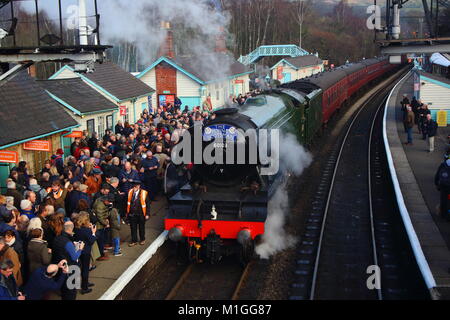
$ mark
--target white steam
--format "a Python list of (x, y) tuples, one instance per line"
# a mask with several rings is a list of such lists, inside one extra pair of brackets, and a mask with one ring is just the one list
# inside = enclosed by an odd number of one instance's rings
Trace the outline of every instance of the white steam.
[[(106, 37), (106, 41), (115, 41), (119, 40), (131, 42), (138, 47), (139, 55), (142, 63), (152, 63), (156, 57), (155, 55), (159, 48), (166, 38), (166, 31), (161, 29), (160, 22), (165, 21), (170, 22), (173, 27), (176, 23), (187, 29), (194, 29), (196, 33), (203, 34), (205, 39), (212, 38), (222, 30), (226, 30), (229, 22), (228, 16), (212, 9), (210, 5), (210, 1), (204, 0), (172, 0), (168, 1), (154, 0), (136, 0), (132, 1), (118, 0), (109, 0), (99, 2), (99, 10), (102, 16), (102, 23), (101, 27), (102, 37)], [(206, 41), (202, 43), (196, 43), (195, 48), (202, 45), (206, 52), (209, 48), (205, 45)], [(193, 45), (188, 49), (194, 49)]]
[[(287, 178), (277, 189), (277, 190), (270, 200), (268, 206), (268, 216), (265, 225), (265, 232), (262, 238), (262, 242), (255, 248), (256, 253), (263, 259), (267, 259), (274, 254), (288, 248), (293, 246), (298, 241), (295, 237), (287, 233), (284, 229), (286, 218), (289, 213), (289, 202), (287, 186)], [(291, 134), (282, 134), (280, 137), (280, 170), (298, 176), (312, 163), (312, 155), (303, 148), (298, 142), (295, 136)]]
[[(214, 37), (222, 32), (226, 32), (231, 18), (226, 11), (220, 12), (214, 9), (209, 0), (171, 0), (167, 1), (157, 0), (98, 0), (98, 11), (100, 15), (100, 35), (102, 44), (113, 44), (123, 42), (131, 43), (137, 47), (140, 62), (147, 65), (153, 63), (157, 57), (158, 50), (166, 38), (166, 30), (161, 29), (161, 21), (170, 22), (172, 26), (179, 25), (184, 30), (192, 30), (204, 40), (193, 43), (189, 41), (184, 41), (189, 47), (182, 50), (194, 53), (212, 53), (208, 42), (214, 43)], [(54, 1), (39, 1), (39, 9), (45, 11), (51, 20), (58, 21), (58, 7)], [(78, 5), (78, 0), (67, 0), (62, 3), (63, 18), (65, 22), (71, 21), (70, 17), (73, 13), (69, 8)], [(94, 0), (86, 0), (88, 24), (95, 28), (94, 9)], [(31, 14), (35, 13), (34, 1), (21, 2), (21, 7)]]

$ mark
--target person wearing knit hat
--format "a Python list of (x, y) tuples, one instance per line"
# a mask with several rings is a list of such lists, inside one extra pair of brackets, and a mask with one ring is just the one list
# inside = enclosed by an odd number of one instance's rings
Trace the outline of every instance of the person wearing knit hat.
[(32, 202), (29, 200), (24, 199), (24, 200), (21, 201), (20, 206), (21, 210), (20, 211), (21, 215), (26, 215), (30, 220), (36, 217), (35, 213), (34, 213), (32, 208), (33, 208)]

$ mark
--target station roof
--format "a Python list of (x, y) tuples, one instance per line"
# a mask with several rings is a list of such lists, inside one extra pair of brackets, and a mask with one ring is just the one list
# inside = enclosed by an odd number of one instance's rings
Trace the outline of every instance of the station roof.
[(419, 71), (419, 73), (421, 77), (421, 79), (427, 80), (436, 84), (443, 86), (447, 88), (450, 88), (450, 79), (434, 74), (429, 73), (424, 71)]
[(297, 70), (301, 68), (304, 68), (310, 66), (314, 66), (323, 64), (323, 60), (314, 55), (304, 55), (306, 56), (292, 57), (282, 59), (271, 68), (272, 69), (276, 68), (280, 63), (284, 62), (292, 67)]
[(346, 71), (345, 73), (342, 68), (337, 68), (322, 72), (303, 79), (298, 80), (301, 81), (308, 81), (316, 85), (322, 89), (325, 90), (332, 86), (338, 82), (342, 79), (347, 76), (347, 75)]
[[(90, 73), (76, 73), (76, 75), (100, 90), (118, 102), (128, 100), (139, 97), (152, 94), (155, 90), (128, 72), (124, 70), (117, 65), (111, 62), (95, 63), (95, 71)], [(57, 75), (66, 69), (69, 69), (74, 72), (76, 71), (69, 65), (66, 65), (53, 75), (50, 79), (55, 79)]]
[(2, 81), (0, 87), (0, 120), (0, 149), (15, 145), (30, 140), (35, 139), (53, 134), (79, 126), (77, 122), (55, 101), (51, 98), (35, 80), (28, 75), (26, 71), (22, 71)]
[(448, 54), (442, 53), (435, 53), (431, 55), (430, 60), (431, 63), (440, 65), (446, 67), (450, 67), (450, 55)]
[(229, 78), (234, 78), (246, 74), (252, 73), (253, 70), (241, 63), (237, 61), (231, 56), (224, 53), (212, 53), (203, 55), (200, 57), (177, 57), (173, 59), (163, 56), (157, 60), (138, 75), (137, 78), (140, 78), (161, 63), (165, 62), (186, 75), (195, 81), (202, 85), (219, 81)]
[(73, 111), (77, 114), (95, 113), (118, 109), (117, 105), (113, 103), (88, 85), (80, 78), (70, 78), (68, 79), (58, 79), (37, 81), (41, 86), (49, 92), (50, 96), (57, 101)]

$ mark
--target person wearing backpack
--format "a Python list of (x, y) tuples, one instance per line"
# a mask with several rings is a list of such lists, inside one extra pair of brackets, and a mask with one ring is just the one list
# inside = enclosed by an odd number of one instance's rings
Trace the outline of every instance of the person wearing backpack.
[(30, 178), (30, 181), (29, 190), (33, 191), (36, 195), (35, 206), (39, 206), (43, 201), (46, 197), (48, 193), (47, 192), (44, 188), (40, 186), (35, 178)]
[(450, 216), (448, 210), (449, 209), (448, 200), (450, 192), (450, 159), (448, 159), (442, 162), (437, 171), (435, 177), (435, 184), (440, 192), (440, 213), (441, 217), (447, 220), (450, 220)]

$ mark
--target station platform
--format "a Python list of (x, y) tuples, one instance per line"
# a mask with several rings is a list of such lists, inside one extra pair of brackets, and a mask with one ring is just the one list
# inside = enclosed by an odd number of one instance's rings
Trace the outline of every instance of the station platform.
[(402, 217), (420, 269), (433, 299), (450, 299), (450, 222), (446, 221), (439, 216), (439, 199), (440, 195), (434, 184), (434, 176), (439, 166), (442, 162), (447, 145), (447, 137), (450, 132), (450, 127), (439, 127), (437, 133), (434, 152), (428, 152), (428, 140), (422, 140), (422, 135), (418, 133), (417, 124), (413, 130), (413, 145), (405, 145), (407, 138), (403, 125), (403, 115), (400, 102), (403, 98), (403, 94), (407, 94), (410, 101), (413, 95), (413, 77), (410, 72), (406, 77), (401, 80), (393, 90), (386, 104), (386, 109), (384, 127), (385, 146), (397, 200)]
[(131, 240), (131, 231), (129, 225), (122, 224), (120, 232), (122, 241), (121, 246), (122, 256), (115, 257), (110, 250), (109, 255), (110, 259), (106, 261), (96, 261), (96, 269), (91, 271), (89, 281), (95, 284), (91, 293), (83, 295), (77, 294), (77, 300), (95, 300), (99, 299), (106, 300), (110, 300), (114, 299), (140, 269), (148, 260), (156, 250), (165, 241), (164, 224), (164, 217), (166, 213), (167, 202), (164, 196), (158, 196), (156, 201), (152, 203), (150, 219), (146, 222), (145, 227), (146, 243), (143, 245), (137, 245), (133, 247), (128, 246)]
[[(142, 266), (146, 264), (159, 247), (163, 244), (167, 237), (167, 232), (164, 231), (164, 217), (166, 213), (167, 202), (164, 196), (158, 196), (156, 201), (152, 203), (150, 219), (145, 223), (146, 237), (146, 241), (144, 245), (137, 245), (133, 247), (128, 246), (131, 240), (131, 235), (130, 226), (122, 223), (120, 232), (121, 238), (121, 250), (124, 255), (115, 257), (111, 251), (106, 251), (110, 260), (95, 262), (96, 268), (90, 272), (89, 278), (89, 282), (94, 283), (92, 292), (83, 295), (78, 292), (76, 300), (114, 300), (133, 278), (138, 273)], [(50, 296), (50, 300), (58, 300), (61, 298), (55, 293)]]

